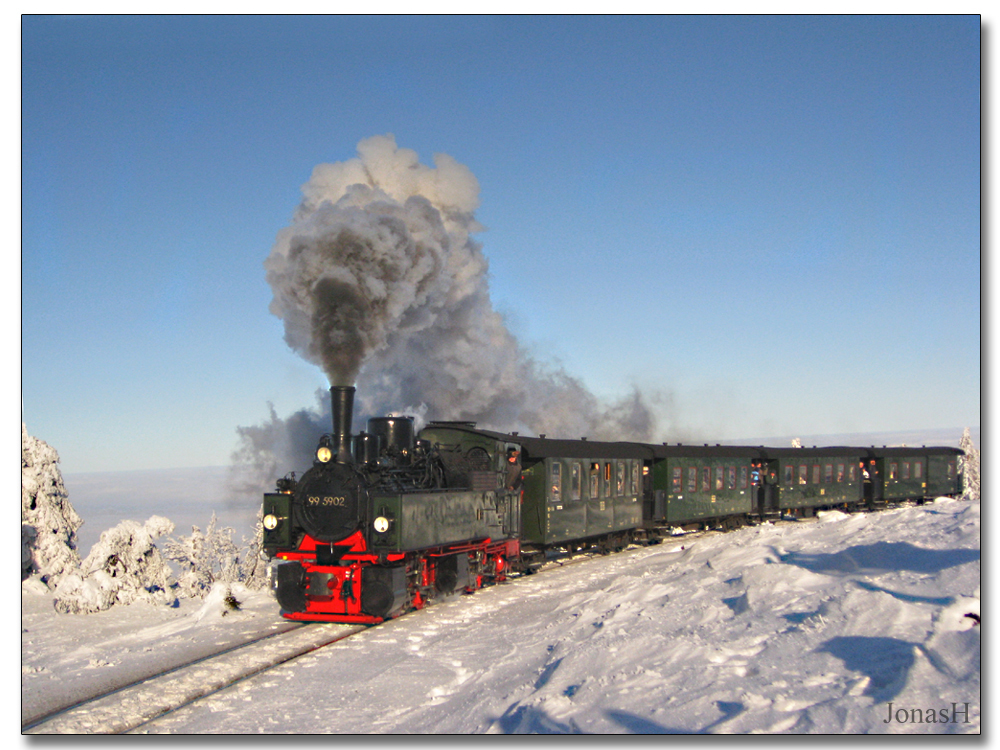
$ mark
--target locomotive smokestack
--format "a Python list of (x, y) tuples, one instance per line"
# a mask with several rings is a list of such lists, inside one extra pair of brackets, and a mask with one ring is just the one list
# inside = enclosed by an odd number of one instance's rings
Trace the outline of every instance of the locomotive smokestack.
[(336, 462), (343, 464), (352, 463), (354, 459), (351, 443), (351, 432), (354, 396), (356, 390), (354, 386), (334, 386), (330, 388), (331, 398), (331, 405), (334, 446), (336, 453)]

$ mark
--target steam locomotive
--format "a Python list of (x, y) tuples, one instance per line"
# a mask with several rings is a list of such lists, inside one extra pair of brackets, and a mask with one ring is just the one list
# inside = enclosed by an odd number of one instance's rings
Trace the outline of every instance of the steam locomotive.
[(810, 515), (820, 508), (875, 509), (892, 502), (961, 494), (960, 450), (948, 447), (915, 448), (695, 446), (551, 439), (480, 430), (471, 422), (432, 422), (416, 436), (412, 417), (370, 418), (366, 431), (352, 436), (354, 387), (331, 387), (333, 432), (320, 438), (313, 465), (299, 478), (288, 474), (263, 498), (264, 552), (271, 560), (272, 586), (284, 617), (293, 620), (375, 624), (453, 593), (469, 592), (518, 572), (531, 572), (551, 549), (614, 551), (635, 542), (654, 544), (678, 528), (733, 527), (783, 514)]

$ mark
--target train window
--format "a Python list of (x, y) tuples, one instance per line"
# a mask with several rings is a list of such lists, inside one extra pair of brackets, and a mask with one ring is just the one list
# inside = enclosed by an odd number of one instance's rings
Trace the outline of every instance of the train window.
[(723, 489), (723, 467), (715, 467), (715, 478), (714, 487), (717, 492)]
[(901, 480), (910, 480), (910, 462), (903, 462), (901, 466)]
[(740, 474), (739, 487), (744, 490), (747, 486), (748, 478), (748, 467), (744, 465), (740, 467)]
[(798, 465), (798, 484), (803, 485), (807, 484), (808, 480), (808, 467), (805, 465)]
[(687, 492), (692, 493), (697, 491), (698, 477), (698, 471), (696, 467), (688, 467), (687, 484)]
[(595, 499), (599, 497), (599, 488), (600, 468), (599, 463), (595, 462), (590, 465), (590, 490), (589, 499)]
[(833, 482), (833, 464), (824, 464), (824, 476), (823, 481), (828, 484)]
[(921, 479), (923, 474), (922, 467), (922, 461), (916, 461), (913, 465), (913, 475), (914, 479)]
[(891, 462), (889, 468), (889, 480), (896, 480), (898, 476), (898, 464), (895, 462)]
[(848, 475), (848, 480), (851, 484), (857, 481), (857, 471), (858, 467), (852, 464), (849, 468)]
[(784, 483), (790, 485), (794, 483), (794, 466), (790, 464), (786, 464), (784, 467)]
[(950, 460), (947, 465), (947, 478), (950, 480), (955, 478), (956, 472), (956, 462)]
[(843, 483), (845, 476), (845, 464), (837, 464), (836, 483)]
[(679, 466), (673, 469), (672, 484), (672, 490), (673, 494), (680, 494), (682, 485), (682, 470)]
[(814, 465), (812, 472), (812, 484), (820, 484), (820, 465)]
[(581, 472), (582, 468), (580, 462), (574, 462), (570, 465), (571, 471), (571, 477), (570, 500), (577, 501), (581, 499)]
[(701, 484), (701, 488), (703, 492), (711, 492), (711, 471), (710, 467), (702, 467), (701, 474), (702, 479)]
[(562, 465), (558, 462), (553, 462), (551, 465), (550, 482), (551, 490), (550, 499), (557, 502), (561, 499), (562, 471)]
[[(618, 497), (625, 495), (625, 480), (626, 476), (625, 469), (625, 464), (621, 461), (616, 461), (616, 477), (617, 481), (616, 486)], [(678, 491), (680, 491), (681, 480), (680, 475), (680, 469), (677, 469), (677, 479)]]
[(641, 490), (640, 477), (640, 461), (634, 461), (632, 465), (632, 494), (640, 494)]
[(736, 468), (733, 466), (727, 466), (726, 469), (726, 488), (730, 490), (735, 489), (736, 485)]

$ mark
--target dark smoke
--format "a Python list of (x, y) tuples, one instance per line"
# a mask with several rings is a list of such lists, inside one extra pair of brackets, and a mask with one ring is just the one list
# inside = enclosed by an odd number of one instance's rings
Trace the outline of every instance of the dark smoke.
[[(270, 310), (284, 321), (286, 342), (306, 359), (322, 367), (332, 385), (356, 385), (358, 414), (409, 413), (425, 419), (471, 420), (485, 428), (558, 437), (588, 437), (595, 440), (650, 440), (656, 425), (649, 403), (637, 390), (615, 404), (602, 403), (580, 381), (557, 366), (533, 359), (512, 335), (490, 301), (487, 260), (472, 235), (482, 230), (473, 214), (478, 205), (478, 182), (467, 168), (446, 155), (435, 155), (435, 168), (420, 164), (414, 151), (398, 148), (392, 135), (362, 140), (356, 159), (315, 167), (292, 225), (281, 232), (264, 266), (274, 295)], [(283, 429), (304, 429), (301, 416), (283, 421), (272, 413), (270, 422), (258, 428), (241, 428), (242, 456), (260, 463), (286, 451), (298, 439), (280, 435)]]
[(334, 384), (348, 385), (353, 383), (363, 362), (367, 348), (363, 333), (370, 308), (351, 286), (335, 279), (323, 278), (316, 282), (313, 291), (316, 304), (310, 322), (313, 332), (310, 348), (311, 357), (320, 362)]

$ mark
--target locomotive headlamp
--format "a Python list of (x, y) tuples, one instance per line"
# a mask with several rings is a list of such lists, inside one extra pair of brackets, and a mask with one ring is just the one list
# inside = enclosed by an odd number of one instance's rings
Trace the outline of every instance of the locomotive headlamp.
[(316, 455), (318, 460), (323, 463), (327, 463), (331, 460), (332, 456), (332, 452), (330, 448), (326, 446), (322, 446), (318, 448)]
[(264, 527), (268, 530), (273, 530), (277, 527), (278, 523), (278, 519), (275, 515), (271, 514), (266, 514), (263, 519), (263, 523)]
[(389, 519), (383, 516), (379, 516), (374, 520), (373, 525), (376, 532), (380, 533), (384, 533), (389, 530), (390, 523)]

